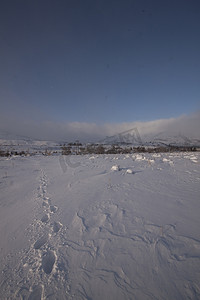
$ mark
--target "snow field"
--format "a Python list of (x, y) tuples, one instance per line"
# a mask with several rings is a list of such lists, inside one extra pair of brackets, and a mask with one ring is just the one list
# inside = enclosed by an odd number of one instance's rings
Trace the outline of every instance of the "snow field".
[(2, 262), (1, 273), (1, 299), (140, 299), (200, 299), (199, 280), (200, 276), (199, 187), (200, 173), (199, 154), (164, 154), (127, 155), (93, 156), (70, 157), (72, 165), (77, 166), (73, 168), (66, 165), (62, 168), (57, 157), (49, 157), (0, 159), (1, 177), (0, 181), (2, 193), (0, 197), (1, 211), (1, 258)]

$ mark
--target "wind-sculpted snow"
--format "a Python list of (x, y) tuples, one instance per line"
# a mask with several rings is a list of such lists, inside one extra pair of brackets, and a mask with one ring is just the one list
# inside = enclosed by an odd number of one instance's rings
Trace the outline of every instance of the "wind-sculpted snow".
[(25, 159), (1, 159), (0, 163), (2, 174), (0, 181), (2, 192), (0, 200), (1, 210), (0, 225), (2, 236), (9, 237), (1, 240), (2, 253), (0, 299), (52, 299), (98, 299), (200, 299), (199, 279), (200, 275), (200, 252), (199, 187), (200, 177), (199, 154), (171, 153), (167, 154), (119, 155), (73, 157), (76, 168), (66, 167), (64, 173), (56, 157), (41, 157)]

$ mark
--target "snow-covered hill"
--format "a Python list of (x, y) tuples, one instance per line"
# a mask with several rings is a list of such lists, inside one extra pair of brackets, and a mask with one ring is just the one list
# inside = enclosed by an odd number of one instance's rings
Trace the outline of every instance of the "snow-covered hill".
[(188, 137), (180, 133), (172, 134), (165, 132), (161, 132), (155, 135), (144, 136), (143, 141), (144, 139), (144, 144), (148, 145), (152, 145), (159, 146), (157, 145), (164, 146), (170, 146), (168, 145), (175, 146), (194, 146), (199, 147), (200, 145), (200, 139), (192, 137)]
[(28, 137), (16, 135), (5, 132), (0, 132), (0, 146), (2, 150), (15, 151), (43, 151), (46, 149), (52, 150), (56, 150), (60, 147), (59, 143), (53, 141), (39, 140), (35, 140)]
[[(183, 146), (200, 147), (200, 138), (192, 137), (187, 137), (179, 133), (175, 134), (174, 133), (162, 132), (155, 134), (141, 135), (137, 128), (133, 128), (133, 129), (125, 131), (115, 135), (107, 137), (99, 142), (100, 144), (107, 145), (131, 145), (135, 147), (142, 146), (153, 147), (164, 146)], [(31, 138), (12, 134), (4, 132), (0, 132), (0, 146), (3, 150), (7, 150), (24, 151), (31, 150), (36, 151), (48, 149), (51, 150), (58, 150), (61, 144), (67, 144), (67, 141), (54, 142), (56, 141), (37, 140), (31, 139)]]
[(175, 133), (163, 132), (157, 133), (155, 134), (141, 135), (137, 128), (135, 128), (130, 130), (108, 137), (101, 141), (104, 144), (121, 144), (119, 145), (128, 144), (135, 146), (135, 147), (140, 146), (170, 146), (168, 145), (175, 146), (194, 146), (199, 147), (200, 145), (200, 138), (188, 137), (179, 133), (173, 134)]
[(112, 136), (107, 137), (101, 141), (100, 142), (100, 143), (105, 144), (110, 144), (108, 145), (117, 144), (129, 144), (137, 146), (141, 145), (143, 142), (140, 135), (138, 130), (137, 128), (133, 128), (133, 129), (122, 132)]

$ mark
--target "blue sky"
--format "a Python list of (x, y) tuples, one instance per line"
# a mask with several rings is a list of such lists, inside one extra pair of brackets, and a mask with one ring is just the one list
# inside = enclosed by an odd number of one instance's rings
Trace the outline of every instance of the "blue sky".
[(2, 0), (0, 6), (0, 91), (1, 115), (20, 121), (30, 120), (34, 122), (80, 122), (100, 124), (142, 121), (149, 121), (160, 119), (177, 118), (182, 115), (194, 113), (199, 110), (200, 96), (200, 0), (176, 0), (170, 1), (151, 0), (65, 0), (49, 1)]

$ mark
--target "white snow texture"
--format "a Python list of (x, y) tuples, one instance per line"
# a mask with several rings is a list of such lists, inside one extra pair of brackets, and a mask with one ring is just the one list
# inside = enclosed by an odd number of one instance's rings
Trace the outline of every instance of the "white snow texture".
[(199, 163), (200, 153), (195, 153), (175, 153), (135, 155), (124, 155), (74, 156), (70, 157), (71, 165), (67, 166), (67, 160), (61, 160), (66, 164), (65, 168), (61, 168), (58, 157), (54, 156), (44, 157), (45, 156), (0, 158), (0, 232), (1, 236), (0, 299), (57, 300), (68, 299), (100, 300), (147, 299), (200, 299), (200, 215), (200, 167)]

